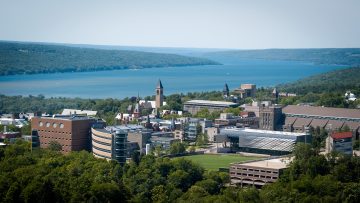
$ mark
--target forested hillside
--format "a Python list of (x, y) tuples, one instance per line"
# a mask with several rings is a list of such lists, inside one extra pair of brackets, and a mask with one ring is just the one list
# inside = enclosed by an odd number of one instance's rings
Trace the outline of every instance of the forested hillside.
[(276, 87), (281, 91), (288, 92), (297, 94), (297, 97), (282, 97), (279, 102), (285, 105), (289, 104), (310, 103), (320, 106), (332, 107), (351, 108), (357, 108), (360, 104), (360, 100), (352, 101), (347, 101), (344, 94), (348, 91), (355, 94), (358, 99), (360, 96), (360, 67), (353, 67), (355, 68), (342, 69), (329, 72), (313, 76), (291, 83), (279, 85)]
[(317, 93), (332, 92), (341, 91), (345, 93), (344, 91), (349, 90), (355, 91), (355, 89), (360, 89), (360, 67), (354, 67), (352, 68), (342, 69), (329, 72), (309, 77), (296, 81), (292, 83), (284, 84), (278, 86), (279, 89), (289, 92), (293, 92), (299, 94), (305, 94), (310, 92)]
[(328, 48), (324, 49), (275, 49), (253, 50), (239, 50), (218, 52), (214, 52), (204, 55), (216, 59), (216, 57), (236, 57), (246, 59), (253, 59), (276, 60), (303, 61), (310, 62), (317, 64), (334, 64), (354, 66), (360, 66), (360, 48)]
[(146, 52), (118, 50), (110, 50), (74, 47), (58, 45), (39, 44), (33, 43), (7, 42), (0, 42), (0, 75), (27, 74), (62, 72), (69, 72), (92, 71), (119, 69), (136, 69), (158, 67), (177, 66), (200, 65), (211, 65), (219, 63), (206, 59), (182, 56), (173, 54), (165, 54)]

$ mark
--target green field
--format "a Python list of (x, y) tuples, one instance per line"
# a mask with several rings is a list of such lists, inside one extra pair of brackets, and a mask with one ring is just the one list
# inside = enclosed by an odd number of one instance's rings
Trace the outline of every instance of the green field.
[(230, 163), (237, 162), (242, 162), (252, 160), (262, 159), (263, 158), (255, 157), (247, 157), (235, 154), (217, 154), (219, 155), (211, 154), (202, 154), (204, 155), (199, 155), (185, 156), (181, 158), (183, 158), (191, 160), (195, 163), (199, 164), (207, 170), (217, 170), (222, 167), (227, 168), (228, 168)]

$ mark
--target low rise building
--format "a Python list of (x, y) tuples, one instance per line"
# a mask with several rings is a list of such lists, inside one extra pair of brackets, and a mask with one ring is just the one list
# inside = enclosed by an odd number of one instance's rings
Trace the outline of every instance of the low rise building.
[(243, 187), (244, 186), (250, 186), (261, 187), (267, 184), (272, 183), (277, 181), (279, 177), (283, 172), (283, 171), (287, 166), (289, 164), (289, 160), (284, 158), (280, 158), (276, 159), (272, 159), (266, 160), (256, 161), (245, 163), (234, 163), (230, 165), (230, 176), (231, 184), (236, 185)]
[(208, 112), (221, 111), (222, 111), (227, 108), (232, 107), (237, 107), (238, 105), (237, 103), (221, 101), (217, 101), (201, 100), (191, 100), (184, 103), (184, 111), (186, 111), (194, 115), (199, 111), (202, 109), (206, 108), (210, 111)]
[(345, 154), (352, 155), (353, 151), (353, 147), (352, 138), (353, 137), (352, 132), (335, 132), (328, 136), (328, 137), (326, 141), (326, 152), (329, 153), (334, 151), (339, 152)]
[(242, 99), (249, 97), (255, 97), (256, 91), (256, 85), (254, 84), (241, 84), (240, 88), (235, 89), (234, 92), (236, 94), (240, 95), (240, 98), (244, 98)]
[(210, 128), (205, 128), (205, 133), (207, 134), (209, 142), (215, 142), (215, 138), (219, 133), (220, 132), (219, 128), (213, 127), (208, 127)]
[(314, 128), (318, 127), (323, 128), (334, 131), (342, 128), (348, 126), (354, 133), (357, 139), (359, 138), (360, 124), (360, 109), (333, 108), (327, 107), (304, 106), (298, 105), (288, 105), (282, 109), (282, 113), (284, 114), (285, 118), (285, 122), (283, 126), (283, 130), (291, 132), (293, 131), (302, 132), (305, 128), (310, 126)]
[(221, 129), (219, 134), (216, 138), (216, 142), (230, 142), (230, 145), (233, 151), (237, 151), (253, 153), (261, 154), (278, 155), (283, 155), (288, 154), (292, 152), (295, 144), (299, 142), (311, 143), (311, 135), (306, 133), (299, 133), (276, 131), (262, 130), (243, 128), (230, 128), (226, 129)]

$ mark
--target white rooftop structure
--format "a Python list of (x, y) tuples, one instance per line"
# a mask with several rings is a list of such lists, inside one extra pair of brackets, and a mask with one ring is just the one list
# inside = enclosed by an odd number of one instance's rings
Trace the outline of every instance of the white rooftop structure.
[(72, 109), (64, 109), (62, 113), (60, 114), (63, 115), (68, 115), (79, 114), (84, 115), (86, 114), (88, 116), (96, 116), (97, 112), (97, 111), (86, 110)]
[(257, 167), (273, 169), (283, 169), (288, 167), (286, 166), (290, 163), (290, 159), (288, 158), (275, 158), (277, 159), (273, 159), (257, 161), (245, 163), (238, 164), (244, 166)]
[(234, 106), (238, 104), (232, 102), (218, 101), (202, 100), (191, 100), (184, 103), (187, 104), (196, 104), (201, 105), (218, 106)]

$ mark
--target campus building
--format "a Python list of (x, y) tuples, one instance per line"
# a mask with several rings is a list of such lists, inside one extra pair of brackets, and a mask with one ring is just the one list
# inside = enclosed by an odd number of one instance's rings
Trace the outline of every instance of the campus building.
[(352, 155), (353, 151), (352, 134), (352, 132), (333, 132), (326, 140), (326, 152), (329, 153), (334, 151), (339, 152), (345, 154)]
[(256, 161), (245, 163), (234, 163), (230, 165), (230, 176), (231, 184), (241, 186), (241, 187), (246, 186), (250, 186), (261, 187), (268, 183), (272, 183), (278, 180), (279, 177), (287, 166), (289, 160), (284, 158), (280, 158), (278, 159), (272, 159), (266, 160)]
[(206, 108), (210, 111), (208, 112), (218, 111), (222, 111), (227, 108), (232, 107), (237, 107), (238, 105), (238, 104), (231, 102), (218, 101), (200, 100), (191, 100), (184, 103), (184, 111), (186, 111), (192, 114), (193, 115), (195, 114), (202, 109)]
[(282, 113), (282, 106), (272, 105), (270, 106), (260, 106), (259, 113), (259, 128), (265, 130), (281, 130), (283, 121), (282, 123), (283, 118)]
[(219, 134), (216, 138), (216, 142), (230, 142), (233, 151), (237, 151), (253, 153), (275, 155), (283, 155), (291, 153), (293, 151), (294, 145), (298, 142), (311, 143), (311, 135), (304, 133), (298, 133), (277, 131), (261, 130), (256, 129), (240, 128), (228, 128), (226, 129), (221, 129)]
[(358, 137), (359, 133), (360, 123), (360, 109), (333, 108), (327, 107), (321, 107), (293, 105), (288, 105), (282, 109), (282, 113), (284, 114), (285, 118), (285, 122), (283, 126), (283, 131), (296, 132), (304, 132), (304, 128), (312, 126), (314, 128), (318, 127), (334, 131), (343, 127), (348, 126)]
[[(126, 159), (128, 155), (127, 150), (128, 147), (133, 148), (131, 144), (129, 144), (128, 139), (128, 134), (137, 132), (141, 131), (144, 127), (137, 125), (123, 125), (119, 126), (108, 126), (104, 128), (91, 128), (92, 134), (92, 151), (94, 156), (100, 158), (104, 158), (110, 160), (115, 160), (122, 164), (126, 162)], [(131, 143), (136, 143), (135, 141)], [(142, 140), (142, 136), (140, 139)]]
[(31, 119), (32, 133), (33, 135), (38, 136), (41, 148), (47, 148), (52, 141), (56, 141), (58, 143), (62, 146), (62, 152), (67, 153), (73, 151), (87, 150), (90, 151), (91, 149), (91, 127), (94, 125), (106, 126), (104, 121), (89, 117), (85, 116), (72, 115), (72, 116), (55, 115), (50, 117), (35, 117)]
[(245, 99), (243, 98), (251, 97), (255, 97), (256, 91), (256, 85), (254, 84), (241, 84), (240, 88), (235, 89), (234, 92), (236, 94), (240, 95), (240, 98)]

